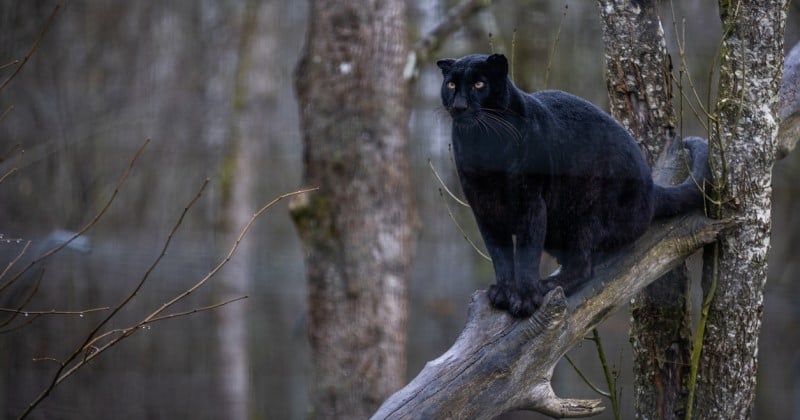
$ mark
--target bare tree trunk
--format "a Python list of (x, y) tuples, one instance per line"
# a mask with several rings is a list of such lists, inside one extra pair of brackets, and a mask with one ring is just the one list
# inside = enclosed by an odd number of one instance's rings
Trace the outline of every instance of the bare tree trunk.
[[(254, 159), (254, 138), (244, 125), (248, 93), (247, 89), (254, 38), (257, 30), (258, 1), (248, 0), (238, 17), (242, 20), (236, 55), (237, 60), (233, 75), (233, 89), (228, 102), (231, 107), (224, 153), (220, 169), (219, 180), (222, 202), (219, 224), (225, 238), (222, 242), (228, 244), (236, 241), (239, 231), (249, 220), (254, 210), (252, 195), (256, 169)], [(223, 410), (228, 419), (247, 419), (250, 408), (249, 400), (250, 390), (248, 339), (248, 317), (245, 304), (235, 304), (214, 313), (217, 323), (217, 337), (220, 356), (219, 371)], [(219, 283), (220, 299), (230, 299), (246, 295), (253, 276), (251, 268), (254, 254), (250, 239), (246, 237), (240, 245), (239, 254)]]
[[(676, 141), (674, 129), (676, 121), (672, 100), (671, 58), (667, 50), (656, 1), (598, 0), (603, 21), (608, 85), (612, 114), (624, 124), (645, 150), (649, 162), (653, 167), (666, 142)], [(689, 278), (684, 264), (653, 283), (636, 296), (631, 306), (632, 318), (630, 337), (634, 354), (634, 407), (637, 418), (666, 419), (681, 417), (684, 410), (691, 342), (689, 324), (688, 298)], [(682, 181), (682, 179), (660, 179), (656, 172), (656, 181), (663, 184)]]
[(704, 292), (710, 303), (698, 373), (694, 417), (700, 419), (737, 419), (750, 417), (756, 389), (758, 339), (762, 319), (770, 235), (771, 205), (771, 173), (775, 157), (778, 128), (779, 89), (783, 64), (784, 34), (787, 2), (783, 0), (759, 0), (755, 1), (719, 1), (724, 33), (721, 54), (719, 92), (710, 145), (712, 169), (719, 185), (716, 217), (736, 219), (741, 223), (713, 247), (707, 248), (704, 276)]
[(642, 0), (633, 2), (625, 0), (598, 0), (603, 26), (608, 89), (611, 102), (611, 112), (632, 134), (643, 147), (648, 161), (653, 166), (668, 140), (673, 137), (676, 120), (672, 103), (671, 58), (667, 50), (658, 10), (658, 2), (654, 0)]
[(391, 392), (401, 387), (404, 381), (407, 308), (407, 280), (412, 252), (412, 208), (407, 144), (409, 87), (402, 74), (408, 52), (405, 2), (401, 0), (378, 2), (346, 0), (313, 0), (311, 6), (307, 44), (295, 74), (304, 143), (304, 183), (321, 189), (304, 200), (292, 203), (292, 216), (305, 247), (309, 294), (309, 330), (313, 363), (312, 392), (313, 415), (318, 418), (367, 418)]

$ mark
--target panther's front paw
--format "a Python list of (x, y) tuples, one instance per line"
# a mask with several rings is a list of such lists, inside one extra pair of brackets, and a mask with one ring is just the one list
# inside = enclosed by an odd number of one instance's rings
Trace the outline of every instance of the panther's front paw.
[(509, 297), (509, 311), (512, 316), (519, 318), (526, 318), (532, 315), (541, 303), (540, 295), (537, 292), (533, 287), (521, 287), (514, 290), (514, 292)]
[(488, 297), (493, 307), (502, 310), (507, 310), (509, 307), (509, 298), (510, 290), (507, 286), (496, 284), (492, 284), (489, 288), (487, 292)]

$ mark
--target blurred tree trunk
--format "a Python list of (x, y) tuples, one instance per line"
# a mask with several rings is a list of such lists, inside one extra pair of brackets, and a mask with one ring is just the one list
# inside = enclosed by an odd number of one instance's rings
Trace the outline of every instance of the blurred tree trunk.
[(407, 284), (412, 253), (412, 200), (410, 186), (408, 147), (409, 87), (402, 74), (407, 54), (406, 3), (402, 0), (378, 2), (346, 0), (315, 0), (311, 2), (307, 43), (296, 71), (296, 83), (304, 145), (304, 184), (321, 190), (291, 204), (294, 222), (305, 247), (309, 300), (309, 328), (312, 356), (312, 394), (313, 416), (319, 418), (367, 418), (391, 392), (404, 384), (407, 307)]
[[(631, 133), (642, 146), (651, 167), (655, 166), (656, 160), (668, 141), (676, 141), (675, 134), (676, 119), (672, 102), (671, 58), (667, 50), (658, 10), (659, 1), (651, 0), (633, 2), (625, 0), (598, 0), (603, 21), (608, 88), (612, 113)], [(682, 265), (651, 284), (636, 297), (631, 305), (632, 315), (630, 337), (634, 358), (634, 408), (637, 418), (660, 419), (672, 419), (682, 417), (686, 400), (686, 379), (688, 375), (691, 344), (688, 302), (689, 279), (686, 267)], [(683, 180), (657, 179), (658, 183), (669, 183)]]
[(712, 170), (719, 186), (716, 192), (719, 205), (714, 211), (714, 217), (736, 219), (739, 226), (706, 251), (703, 282), (704, 293), (710, 304), (698, 373), (694, 419), (734, 419), (750, 417), (756, 390), (758, 340), (762, 319), (771, 227), (772, 169), (775, 157), (778, 128), (779, 89), (783, 64), (787, 0), (758, 0), (754, 1), (719, 1), (723, 29), (718, 96), (710, 141)]
[[(218, 103), (231, 107), (222, 158), (218, 176), (219, 189), (221, 197), (221, 211), (218, 225), (225, 248), (218, 251), (222, 258), (228, 251), (227, 246), (237, 240), (240, 230), (250, 219), (254, 210), (252, 193), (254, 186), (253, 176), (257, 170), (254, 160), (256, 139), (245, 125), (247, 120), (248, 84), (254, 39), (257, 34), (257, 23), (260, 1), (248, 0), (241, 10), (236, 9), (227, 17), (241, 25), (231, 28), (240, 32), (229, 39), (236, 43), (236, 63), (233, 69), (233, 89), (226, 98)], [(222, 400), (222, 411), (227, 419), (247, 419), (250, 408), (250, 370), (248, 346), (248, 316), (245, 303), (239, 302), (214, 312), (217, 323), (217, 337), (220, 361), (218, 370)], [(252, 241), (249, 237), (242, 240), (236, 257), (218, 283), (219, 300), (227, 300), (247, 295), (253, 274), (252, 267), (253, 256)]]

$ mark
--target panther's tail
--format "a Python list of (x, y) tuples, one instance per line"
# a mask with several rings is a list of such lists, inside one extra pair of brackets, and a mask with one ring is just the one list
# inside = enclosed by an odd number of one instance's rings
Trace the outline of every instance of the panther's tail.
[(706, 140), (698, 137), (689, 137), (683, 140), (684, 145), (689, 151), (692, 163), (690, 176), (680, 184), (672, 186), (655, 186), (655, 207), (654, 218), (660, 218), (673, 216), (695, 209), (702, 209), (704, 205), (704, 189), (711, 185), (711, 175), (708, 162), (708, 146)]

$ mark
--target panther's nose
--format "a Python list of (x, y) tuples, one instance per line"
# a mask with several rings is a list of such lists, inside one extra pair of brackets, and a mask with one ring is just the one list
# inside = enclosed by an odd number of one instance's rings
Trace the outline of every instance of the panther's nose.
[(466, 111), (468, 109), (468, 105), (466, 99), (462, 97), (458, 96), (456, 97), (455, 97), (451, 107), (453, 112), (458, 112), (458, 113)]

